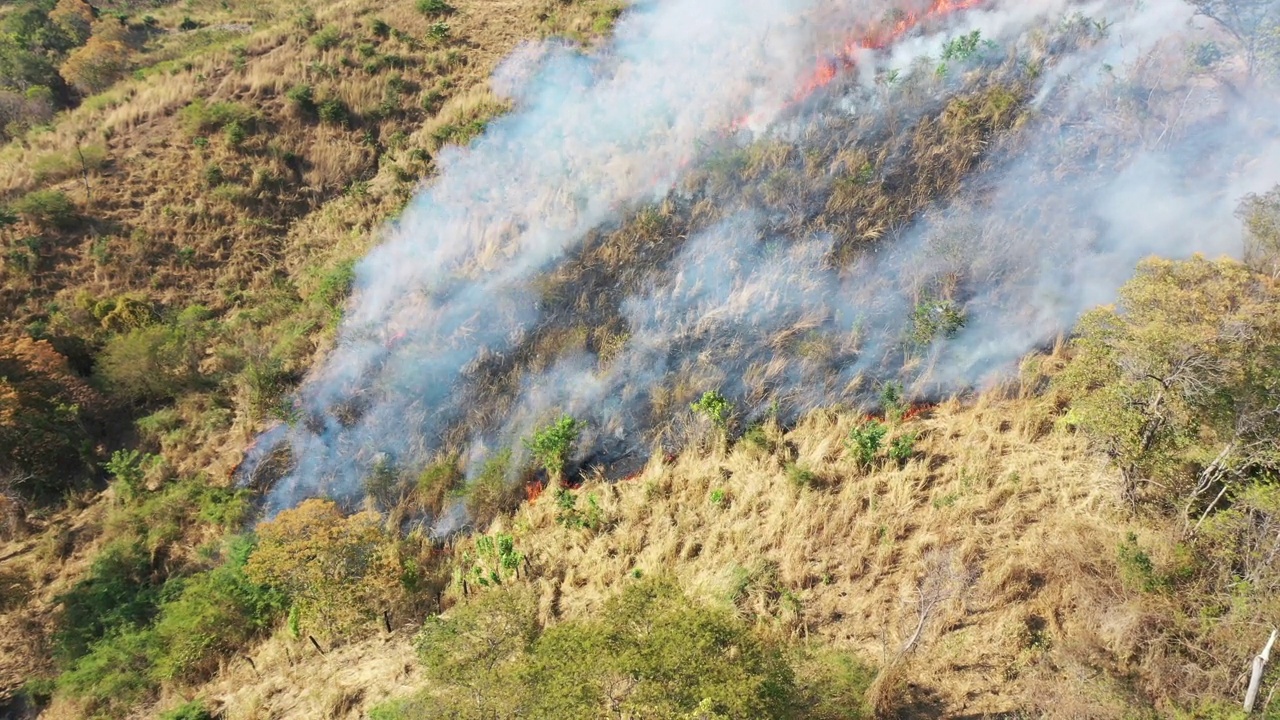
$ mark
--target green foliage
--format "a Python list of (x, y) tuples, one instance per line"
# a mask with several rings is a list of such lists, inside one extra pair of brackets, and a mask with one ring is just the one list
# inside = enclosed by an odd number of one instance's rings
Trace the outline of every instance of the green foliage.
[(1245, 197), (1237, 208), (1236, 216), (1243, 222), (1245, 238), (1245, 261), (1252, 267), (1273, 277), (1280, 277), (1280, 186), (1262, 195), (1253, 194)]
[(33, 191), (25, 195), (12, 204), (12, 209), (28, 220), (44, 228), (69, 229), (74, 228), (80, 221), (80, 217), (73, 203), (66, 194), (56, 190), (47, 189)]
[(432, 23), (428, 30), (427, 36), (431, 41), (439, 43), (446, 41), (450, 35), (451, 31), (450, 25), (442, 19)]
[(331, 49), (335, 47), (341, 42), (342, 36), (341, 30), (335, 25), (331, 24), (326, 26), (312, 36), (310, 42), (316, 49), (322, 51)]
[(214, 717), (207, 707), (203, 700), (196, 699), (182, 704), (172, 709), (160, 714), (159, 720), (214, 720)]
[(555, 499), (557, 507), (556, 518), (557, 523), (564, 527), (572, 529), (584, 529), (595, 531), (603, 527), (605, 523), (604, 511), (600, 507), (596, 497), (593, 493), (586, 496), (586, 509), (578, 507), (578, 494), (565, 488), (556, 488)]
[(726, 491), (721, 488), (715, 488), (710, 491), (709, 500), (713, 506), (720, 508), (726, 507), (729, 501), (729, 497)]
[(171, 399), (202, 384), (198, 366), (211, 337), (210, 322), (199, 313), (184, 313), (167, 324), (136, 328), (112, 337), (102, 351), (96, 371), (104, 387), (113, 394), (134, 402), (153, 402)]
[(808, 469), (796, 463), (788, 463), (785, 470), (788, 480), (793, 487), (800, 488), (811, 488), (817, 485), (819, 479), (817, 475)]
[(463, 553), (461, 567), (470, 567), (464, 578), (483, 587), (497, 586), (518, 575), (519, 569), (525, 557), (515, 549), (514, 539), (512, 535), (499, 533), (493, 536), (485, 535), (478, 536), (475, 541), (475, 553)]
[(1274, 311), (1280, 292), (1273, 280), (1231, 260), (1213, 262), (1198, 257), (1185, 261), (1147, 260), (1122, 290), (1120, 308), (1101, 308), (1082, 317), (1072, 344), (1072, 361), (1054, 381), (1057, 389), (1070, 397), (1073, 422), (1120, 468), (1124, 492), (1130, 501), (1149, 500), (1171, 509), (1198, 515), (1223, 483), (1267, 478), (1280, 468), (1280, 418), (1271, 410), (1280, 403), (1280, 319)]
[(303, 113), (310, 114), (316, 112), (316, 105), (313, 86), (306, 84), (299, 84), (291, 87), (286, 91), (285, 96), (288, 102), (294, 107)]
[(147, 673), (152, 655), (156, 652), (156, 640), (153, 634), (143, 629), (136, 629), (129, 627), (94, 644), (90, 650), (57, 678), (56, 685), (58, 691), (86, 702), (96, 717), (122, 717), (130, 710), (151, 698), (156, 688)]
[(750, 628), (725, 611), (695, 605), (668, 579), (645, 579), (630, 584), (593, 619), (563, 622), (539, 633), (534, 600), (523, 588), (511, 587), (485, 593), (442, 616), (428, 619), (415, 641), (430, 686), (416, 696), (380, 707), (373, 716), (393, 720), (417, 717), (481, 718), (486, 717), (572, 718), (597, 717), (603, 707), (611, 706), (623, 717), (676, 717), (704, 711), (735, 718), (789, 718), (795, 685), (794, 674), (780, 652), (755, 637)]
[(402, 568), (397, 555), (394, 540), (376, 513), (364, 512), (345, 517), (332, 501), (310, 499), (258, 527), (258, 544), (245, 566), (245, 574), (254, 583), (271, 587), (285, 593), (298, 609), (302, 628), (332, 636), (346, 634), (375, 618), (387, 603), (394, 603), (402, 591)]
[(149, 554), (141, 543), (134, 539), (109, 544), (98, 555), (83, 578), (56, 599), (62, 610), (54, 638), (54, 655), (67, 665), (85, 656), (100, 639), (142, 628), (154, 617), (161, 599), (160, 588), (155, 582)]
[(472, 479), (467, 490), (465, 506), (476, 528), (485, 528), (498, 516), (509, 512), (517, 507), (520, 500), (519, 486), (509, 480), (508, 475), (511, 469), (511, 449), (503, 449), (487, 459), (476, 477)]
[(448, 14), (452, 12), (453, 8), (444, 0), (417, 0), (416, 5), (417, 10), (421, 13), (428, 16)]
[(915, 443), (919, 436), (914, 431), (897, 436), (892, 442), (888, 450), (888, 455), (892, 460), (901, 465), (915, 455)]
[(255, 121), (255, 114), (250, 108), (235, 102), (209, 102), (202, 98), (197, 98), (180, 111), (179, 118), (185, 129), (192, 134), (208, 133), (223, 129), (234, 124), (246, 128), (251, 127)]
[(851, 428), (846, 445), (860, 468), (867, 470), (872, 468), (888, 432), (888, 428), (877, 420), (869, 419)]
[(953, 301), (926, 298), (917, 304), (912, 316), (912, 327), (909, 340), (916, 345), (926, 345), (939, 337), (948, 338), (954, 337), (967, 323), (967, 319), (963, 312)]
[(730, 421), (734, 412), (734, 405), (722, 394), (718, 391), (706, 391), (699, 400), (691, 404), (691, 409), (711, 422), (713, 426), (723, 432), (728, 432)]
[(804, 708), (803, 717), (809, 720), (858, 720), (873, 718), (874, 714), (866, 702), (866, 694), (876, 676), (875, 669), (862, 662), (852, 654), (831, 649), (817, 649), (802, 657), (796, 665), (799, 704)]
[(350, 114), (346, 104), (340, 99), (336, 97), (329, 97), (320, 102), (317, 107), (317, 113), (320, 120), (324, 123), (338, 125), (344, 124), (348, 121)]
[(885, 415), (886, 420), (893, 424), (901, 422), (909, 407), (905, 398), (903, 386), (900, 382), (887, 382), (882, 386), (880, 394), (880, 403)]
[(1130, 531), (1125, 540), (1118, 548), (1117, 561), (1121, 577), (1127, 585), (1148, 593), (1167, 589), (1168, 585), (1167, 581), (1157, 573), (1154, 562), (1138, 543), (1138, 536)]
[(465, 478), (458, 468), (457, 463), (451, 459), (433, 463), (422, 470), (417, 479), (414, 492), (418, 507), (437, 517), (441, 513), (447, 500), (460, 489)]
[(161, 457), (141, 453), (136, 449), (130, 450), (116, 450), (103, 468), (116, 480), (122, 499), (128, 501), (138, 496), (144, 488), (143, 481), (150, 468), (163, 461)]
[(524, 441), (526, 447), (543, 467), (549, 477), (554, 479), (562, 477), (567, 463), (585, 425), (581, 422), (568, 415), (563, 415), (553, 423), (535, 431), (533, 437)]

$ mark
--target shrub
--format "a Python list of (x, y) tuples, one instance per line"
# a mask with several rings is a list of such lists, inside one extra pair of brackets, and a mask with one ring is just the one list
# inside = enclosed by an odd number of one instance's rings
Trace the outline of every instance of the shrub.
[(818, 482), (818, 478), (813, 472), (802, 466), (794, 463), (789, 463), (786, 467), (786, 473), (788, 480), (794, 487), (801, 488), (810, 488), (815, 486)]
[(454, 9), (444, 0), (417, 0), (416, 7), (419, 12), (425, 15), (441, 15), (450, 13)]
[(93, 462), (92, 444), (104, 405), (97, 393), (73, 373), (66, 359), (46, 341), (22, 338), (17, 340), (0, 341), (0, 475), (10, 480), (14, 491), (28, 500), (47, 501), (59, 497), (64, 490), (89, 477)]
[(564, 527), (572, 529), (579, 529), (598, 530), (605, 524), (604, 511), (600, 508), (596, 496), (592, 494), (586, 496), (587, 504), (586, 509), (579, 509), (578, 504), (578, 495), (565, 488), (558, 488), (555, 496), (557, 508), (556, 519), (557, 523)]
[(27, 194), (13, 204), (12, 209), (33, 223), (47, 228), (70, 229), (79, 223), (79, 217), (74, 205), (67, 195), (57, 190), (37, 190)]
[(317, 110), (319, 119), (323, 122), (331, 124), (345, 124), (349, 118), (349, 111), (345, 103), (336, 97), (331, 97), (319, 103)]
[(322, 51), (330, 49), (337, 46), (341, 40), (342, 35), (340, 29), (335, 25), (329, 24), (316, 33), (311, 39), (311, 44), (317, 49)]
[(563, 415), (555, 423), (537, 430), (531, 439), (523, 441), (536, 460), (541, 464), (550, 478), (557, 479), (563, 475), (564, 469), (584, 426), (581, 422), (568, 415)]
[(508, 474), (511, 468), (511, 450), (505, 449), (496, 453), (485, 462), (478, 475), (470, 483), (467, 492), (465, 505), (468, 514), (477, 528), (486, 528), (497, 516), (509, 512), (518, 506), (521, 496), (517, 485), (509, 481)]
[(259, 544), (245, 566), (245, 574), (252, 582), (273, 587), (285, 593), (297, 608), (300, 627), (332, 636), (345, 634), (376, 617), (385, 603), (394, 602), (401, 592), (400, 568), (392, 538), (376, 513), (364, 512), (345, 517), (331, 500), (309, 499), (258, 527)]
[(434, 463), (425, 468), (418, 476), (414, 492), (418, 507), (434, 515), (439, 515), (449, 497), (461, 487), (464, 477), (453, 460), (447, 460)]
[(249, 133), (243, 124), (238, 121), (232, 121), (224, 126), (223, 131), (230, 147), (235, 148), (239, 148), (248, 137)]
[(893, 440), (888, 450), (888, 454), (890, 458), (900, 465), (903, 464), (913, 456), (915, 452), (914, 446), (918, 437), (915, 432), (902, 434)]
[(443, 21), (436, 21), (430, 26), (427, 34), (429, 39), (437, 43), (446, 41), (450, 35), (451, 31), (449, 24)]
[(691, 404), (691, 409), (711, 422), (713, 426), (723, 432), (728, 431), (730, 421), (734, 411), (734, 406), (725, 396), (718, 391), (706, 391), (699, 400)]
[(872, 467), (881, 447), (884, 438), (888, 431), (887, 427), (878, 421), (871, 419), (852, 427), (846, 444), (860, 468), (868, 470)]
[(374, 18), (370, 25), (370, 32), (376, 37), (385, 39), (391, 35), (391, 26), (387, 23), (379, 18)]
[(253, 111), (244, 105), (232, 102), (218, 102), (210, 103), (202, 98), (197, 98), (181, 110), (179, 114), (180, 120), (185, 129), (191, 134), (213, 132), (235, 123), (245, 127), (251, 126), (255, 119)]
[(181, 317), (173, 323), (132, 329), (109, 340), (100, 356), (96, 372), (104, 387), (113, 394), (133, 402), (147, 402), (171, 399), (188, 390), (199, 386), (202, 381), (199, 366), (210, 337), (206, 321), (192, 317)]
[(302, 112), (308, 114), (315, 112), (316, 108), (313, 86), (306, 84), (299, 84), (293, 86), (286, 91), (285, 96), (288, 101), (293, 107)]
[(886, 418), (890, 422), (895, 424), (901, 421), (905, 415), (908, 408), (905, 398), (902, 384), (898, 382), (887, 382), (882, 388), (880, 394), (880, 402)]
[(159, 720), (214, 720), (214, 717), (207, 708), (204, 701), (197, 699), (185, 703), (160, 714)]
[(947, 338), (953, 337), (967, 324), (967, 319), (962, 310), (951, 300), (938, 300), (927, 298), (916, 304), (912, 319), (911, 341), (918, 345), (926, 345), (940, 336)]
[(54, 633), (54, 651), (57, 658), (68, 664), (86, 655), (99, 640), (145, 626), (155, 616), (160, 600), (160, 587), (154, 584), (150, 555), (142, 543), (136, 540), (124, 540), (107, 545), (94, 560), (85, 576), (68, 591), (57, 598), (61, 611), (57, 628)]
[(131, 52), (123, 40), (123, 31), (117, 20), (103, 19), (94, 25), (93, 35), (86, 44), (72, 51), (59, 68), (59, 72), (66, 82), (84, 94), (93, 94), (107, 89), (127, 73)]

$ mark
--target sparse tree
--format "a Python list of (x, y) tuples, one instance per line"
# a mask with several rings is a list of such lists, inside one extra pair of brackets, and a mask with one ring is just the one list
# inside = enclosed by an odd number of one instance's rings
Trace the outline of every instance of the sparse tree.
[(1254, 75), (1260, 62), (1272, 56), (1280, 47), (1280, 36), (1276, 35), (1280, 27), (1280, 3), (1275, 0), (1190, 0), (1197, 13), (1212, 20), (1226, 31), (1239, 44), (1250, 78)]

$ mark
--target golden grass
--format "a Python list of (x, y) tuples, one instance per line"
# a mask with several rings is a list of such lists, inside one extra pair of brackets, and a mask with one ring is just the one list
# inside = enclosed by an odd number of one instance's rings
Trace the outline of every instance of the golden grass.
[[(894, 432), (920, 432), (916, 456), (904, 465), (862, 473), (844, 449), (844, 440), (858, 416), (819, 410), (790, 432), (767, 428), (778, 450), (771, 453), (742, 442), (730, 450), (686, 451), (668, 465), (656, 457), (638, 477), (614, 484), (589, 482), (578, 492), (597, 496), (613, 526), (595, 533), (557, 526), (554, 497), (546, 492), (507, 523), (531, 562), (545, 620), (589, 613), (633, 574), (673, 573), (693, 594), (709, 602), (729, 602), (768, 631), (792, 638), (821, 637), (891, 669), (879, 686), (894, 688), (890, 673), (938, 693), (949, 713), (1007, 712), (1025, 706), (1050, 646), (1077, 644), (1092, 652), (1131, 634), (1135, 615), (1114, 586), (1113, 558), (1125, 523), (1115, 514), (1112, 477), (1075, 436), (1047, 431), (1050, 409), (1045, 402), (1008, 399), (992, 392), (967, 407), (953, 400)], [(817, 488), (793, 487), (786, 474), (793, 463), (818, 477)], [(914, 643), (906, 649), (920, 623), (922, 594), (935, 601)], [(1095, 707), (1101, 708), (1114, 696), (1106, 690)]]

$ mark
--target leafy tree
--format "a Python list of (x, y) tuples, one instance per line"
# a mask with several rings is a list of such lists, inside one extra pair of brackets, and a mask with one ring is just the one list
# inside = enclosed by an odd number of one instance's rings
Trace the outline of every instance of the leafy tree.
[(1248, 73), (1252, 76), (1261, 62), (1273, 60), (1280, 43), (1280, 5), (1273, 0), (1189, 0), (1197, 13), (1214, 21), (1226, 31), (1238, 44), (1244, 56)]
[[(1212, 262), (1198, 256), (1187, 261), (1145, 260), (1134, 279), (1122, 289), (1119, 308), (1101, 308), (1083, 317), (1071, 346), (1072, 360), (1054, 383), (1072, 399), (1068, 421), (1084, 431), (1121, 471), (1123, 492), (1133, 503), (1145, 496), (1180, 505), (1188, 516), (1201, 507), (1206, 513), (1227, 491), (1228, 484), (1264, 477), (1280, 468), (1280, 354), (1280, 317), (1274, 312), (1280, 291), (1275, 281), (1231, 260)], [(1204, 506), (1205, 496), (1217, 499)]]
[(286, 594), (297, 608), (301, 627), (331, 635), (342, 635), (377, 617), (387, 604), (396, 602), (402, 593), (400, 564), (394, 540), (376, 513), (366, 511), (345, 517), (334, 502), (309, 498), (293, 509), (281, 512), (276, 518), (258, 527), (259, 544), (245, 566), (245, 574), (252, 582), (277, 588)]
[(107, 89), (125, 74), (130, 64), (131, 52), (126, 42), (126, 31), (117, 19), (107, 18), (94, 23), (91, 37), (86, 44), (71, 52), (58, 70), (66, 82), (86, 96)]
[(720, 391), (706, 391), (699, 400), (691, 404), (691, 409), (697, 414), (701, 415), (711, 422), (716, 428), (723, 432), (728, 432), (729, 424), (734, 411), (734, 406)]
[(1280, 280), (1280, 186), (1263, 195), (1250, 195), (1243, 199), (1237, 211), (1237, 217), (1243, 221), (1245, 235), (1245, 260), (1250, 266), (1275, 278)]
[(570, 416), (564, 414), (554, 423), (536, 431), (531, 439), (525, 441), (526, 446), (552, 479), (558, 479), (562, 477), (567, 462), (582, 431), (584, 424)]
[(48, 500), (58, 496), (63, 490), (89, 475), (93, 462), (92, 442), (101, 422), (105, 405), (98, 394), (72, 372), (66, 360), (47, 341), (23, 339), (0, 341), (0, 475), (8, 477), (19, 494), (29, 499)]
[(873, 465), (889, 429), (877, 420), (870, 419), (855, 426), (851, 430), (847, 441), (847, 445), (859, 466), (865, 470), (869, 470)]

